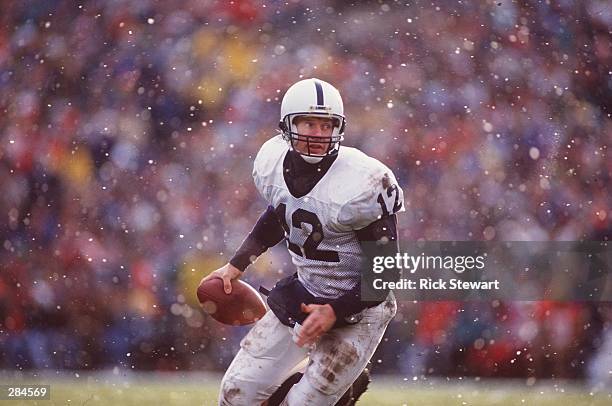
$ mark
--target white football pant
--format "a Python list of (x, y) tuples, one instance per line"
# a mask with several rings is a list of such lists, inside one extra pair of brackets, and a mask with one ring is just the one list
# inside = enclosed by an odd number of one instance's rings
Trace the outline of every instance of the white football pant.
[(362, 311), (363, 317), (357, 324), (333, 329), (321, 336), (312, 349), (298, 347), (293, 340), (294, 330), (282, 324), (274, 314), (270, 311), (254, 326), (241, 342), (241, 348), (224, 375), (219, 396), (219, 405), (236, 405), (245, 406), (258, 405), (267, 400), (294, 371), (295, 367), (307, 358), (309, 359), (304, 375), (300, 381), (292, 387), (283, 404), (291, 406), (313, 406), (334, 405), (364, 369), (375, 351), (382, 338), (387, 326), (397, 311), (395, 299), (392, 292), (384, 303)]

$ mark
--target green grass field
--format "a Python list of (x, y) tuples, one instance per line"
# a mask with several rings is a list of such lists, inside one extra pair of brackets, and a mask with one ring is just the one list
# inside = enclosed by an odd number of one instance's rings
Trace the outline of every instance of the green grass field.
[[(473, 379), (448, 381), (441, 379), (433, 379), (425, 381), (405, 381), (397, 377), (374, 376), (374, 380), (369, 389), (358, 404), (382, 406), (389, 405), (449, 406), (454, 405), (536, 405), (540, 406), (585, 405), (612, 405), (612, 389), (605, 393), (592, 393), (574, 382), (561, 382), (541, 381), (529, 386), (523, 381), (485, 380), (477, 381)], [(15, 405), (19, 404), (48, 406), (53, 405), (109, 405), (113, 406), (130, 405), (140, 406), (149, 405), (215, 405), (220, 376), (208, 374), (145, 374), (115, 375), (111, 373), (99, 374), (83, 374), (59, 377), (48, 374), (36, 377), (18, 377), (5, 373), (0, 376), (3, 384), (34, 383), (51, 385), (51, 400), (25, 401), (0, 401), (0, 404)]]

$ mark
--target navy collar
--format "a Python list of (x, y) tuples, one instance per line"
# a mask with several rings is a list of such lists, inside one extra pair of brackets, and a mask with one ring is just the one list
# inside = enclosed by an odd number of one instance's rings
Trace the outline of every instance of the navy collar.
[(300, 198), (308, 194), (323, 177), (337, 158), (338, 154), (326, 156), (318, 163), (307, 163), (297, 151), (289, 150), (286, 155), (283, 162), (283, 174), (285, 182), (291, 194), (296, 198)]

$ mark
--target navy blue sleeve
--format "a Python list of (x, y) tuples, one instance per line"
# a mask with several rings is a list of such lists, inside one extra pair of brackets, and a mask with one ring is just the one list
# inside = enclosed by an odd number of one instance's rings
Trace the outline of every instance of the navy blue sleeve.
[(242, 271), (244, 271), (248, 265), (252, 263), (264, 252), (269, 248), (274, 246), (285, 238), (285, 234), (277, 215), (271, 205), (267, 209), (259, 218), (253, 229), (245, 239), (240, 247), (235, 254), (230, 260), (230, 264)]
[[(369, 254), (367, 260), (371, 265), (374, 256), (395, 256), (399, 249), (397, 234), (397, 220), (395, 214), (381, 218), (362, 229), (356, 231), (358, 240), (362, 243), (368, 243), (368, 250), (363, 250)], [(381, 301), (361, 301), (361, 283), (359, 282), (354, 288), (342, 296), (330, 303), (338, 319), (347, 317), (360, 312), (366, 308), (373, 307), (383, 302)], [(370, 248), (375, 241), (375, 251)]]

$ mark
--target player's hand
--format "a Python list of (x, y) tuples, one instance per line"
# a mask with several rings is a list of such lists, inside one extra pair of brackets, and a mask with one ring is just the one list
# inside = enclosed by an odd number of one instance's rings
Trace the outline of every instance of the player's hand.
[(297, 345), (301, 347), (305, 345), (311, 345), (323, 334), (332, 328), (336, 321), (336, 315), (330, 304), (323, 305), (313, 304), (306, 305), (302, 302), (301, 307), (302, 312), (309, 314), (297, 334)]
[(224, 290), (225, 294), (230, 294), (232, 290), (231, 281), (238, 278), (243, 275), (240, 270), (229, 263), (220, 268), (212, 272), (208, 275), (202, 279), (202, 281), (214, 278), (219, 278), (223, 280)]

